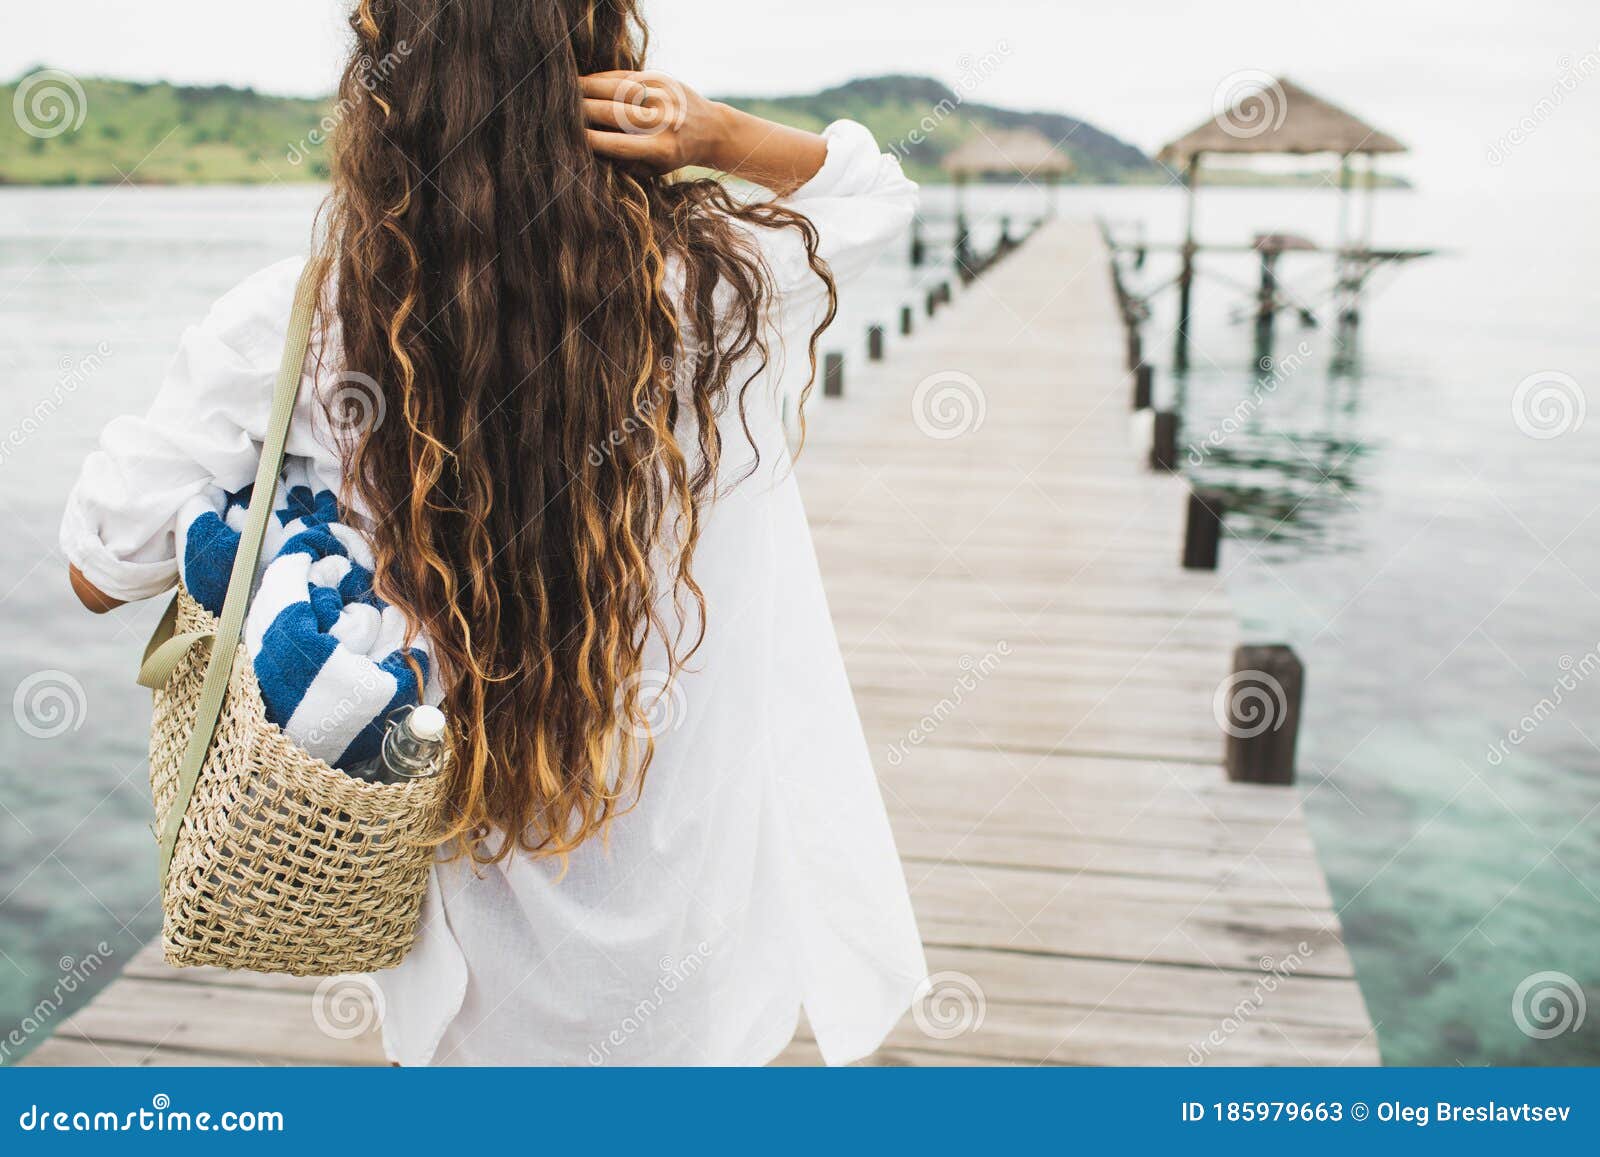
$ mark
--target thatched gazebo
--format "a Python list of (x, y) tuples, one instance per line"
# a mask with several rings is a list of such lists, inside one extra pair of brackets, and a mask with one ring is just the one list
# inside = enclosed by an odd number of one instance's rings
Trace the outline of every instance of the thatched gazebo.
[(1073, 161), (1041, 133), (1030, 128), (976, 135), (970, 138), (944, 157), (941, 163), (942, 169), (959, 184), (971, 178), (995, 175), (1019, 175), (1025, 178), (1040, 176), (1053, 183), (1073, 170)]
[(1340, 202), (1337, 252), (1342, 265), (1346, 251), (1353, 244), (1348, 219), (1353, 156), (1365, 156), (1366, 191), (1364, 221), (1359, 235), (1362, 252), (1370, 247), (1373, 191), (1376, 181), (1376, 156), (1408, 151), (1397, 139), (1285, 78), (1247, 76), (1248, 85), (1238, 91), (1218, 90), (1218, 109), (1210, 120), (1164, 146), (1157, 155), (1158, 162), (1181, 168), (1187, 193), (1183, 264), (1179, 282), (1180, 293), (1177, 362), (1186, 363), (1186, 343), (1194, 265), (1195, 198), (1202, 157), (1208, 154), (1305, 156), (1332, 153), (1340, 158)]
[[(1048, 189), (1045, 215), (1053, 215), (1056, 208), (1055, 190), (1062, 177), (1073, 171), (1073, 160), (1043, 134), (1032, 128), (986, 132), (980, 130), (942, 158), (941, 167), (951, 178), (956, 188), (957, 234), (956, 248), (958, 266), (965, 270), (970, 265), (970, 247), (964, 189), (969, 180), (997, 176), (1019, 177), (1027, 182), (1042, 177)], [(1009, 223), (1002, 218), (1000, 246), (1010, 246)]]

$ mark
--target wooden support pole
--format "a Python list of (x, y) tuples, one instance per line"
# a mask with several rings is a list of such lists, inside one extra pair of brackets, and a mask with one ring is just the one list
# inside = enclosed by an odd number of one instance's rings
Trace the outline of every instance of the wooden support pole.
[(1183, 559), (1184, 569), (1216, 570), (1226, 502), (1226, 495), (1218, 490), (1199, 489), (1191, 492), (1188, 504)]
[(910, 263), (912, 267), (919, 267), (924, 264), (926, 253), (926, 247), (922, 232), (922, 223), (920, 217), (913, 219), (911, 232), (910, 249)]
[(824, 360), (824, 397), (842, 397), (844, 390), (844, 362), (843, 355), (839, 353), (826, 353)]
[(952, 299), (952, 290), (949, 281), (945, 281), (940, 283), (937, 289), (940, 299), (940, 304), (947, 305), (951, 303)]
[(1289, 645), (1241, 645), (1234, 653), (1234, 673), (1219, 689), (1216, 699), (1217, 714), (1226, 734), (1224, 761), (1229, 779), (1235, 782), (1286, 785), (1294, 783), (1297, 739), (1302, 706), (1304, 666)]
[(868, 327), (867, 334), (867, 352), (868, 360), (874, 362), (883, 360), (885, 343), (885, 331), (883, 327), (878, 325)]
[(1178, 415), (1175, 411), (1164, 410), (1155, 412), (1152, 444), (1149, 457), (1149, 465), (1153, 470), (1171, 472), (1178, 469), (1178, 443), (1179, 421)]
[(910, 336), (914, 329), (914, 309), (908, 305), (901, 306), (899, 331), (902, 336)]
[(1135, 411), (1152, 408), (1153, 400), (1153, 367), (1142, 362), (1134, 368), (1134, 386), (1132, 406)]
[(940, 301), (938, 293), (936, 289), (930, 288), (927, 292), (925, 305), (926, 315), (931, 318), (936, 314)]
[(1195, 202), (1201, 154), (1196, 153), (1189, 160), (1184, 173), (1184, 183), (1186, 190), (1186, 213), (1185, 238), (1182, 250), (1182, 264), (1179, 276), (1179, 303), (1173, 362), (1174, 370), (1183, 371), (1188, 367), (1188, 332), (1191, 321), (1192, 288), (1194, 277), (1194, 259), (1196, 251), (1195, 232)]
[(1129, 325), (1127, 329), (1127, 367), (1130, 371), (1136, 368), (1142, 361), (1142, 341), (1140, 332), (1137, 325)]

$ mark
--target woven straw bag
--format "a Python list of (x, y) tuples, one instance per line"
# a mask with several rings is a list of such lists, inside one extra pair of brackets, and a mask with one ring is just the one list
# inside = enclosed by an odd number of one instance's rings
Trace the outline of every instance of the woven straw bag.
[(443, 775), (399, 785), (366, 784), (307, 754), (268, 720), (251, 661), (239, 644), (266, 523), (271, 511), (306, 352), (317, 289), (309, 270), (300, 282), (250, 507), (220, 619), (203, 609), (181, 586), (148, 649), (138, 680), (155, 691), (150, 750), (151, 779), (160, 843), (164, 954), (168, 963), (308, 975), (374, 971), (398, 964), (413, 944), (433, 854), (423, 841), (437, 814)]

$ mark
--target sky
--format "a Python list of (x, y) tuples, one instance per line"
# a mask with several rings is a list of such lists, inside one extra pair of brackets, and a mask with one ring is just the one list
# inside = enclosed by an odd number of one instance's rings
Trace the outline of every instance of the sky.
[[(1454, 0), (1232, 0), (1227, 4), (1194, 0), (895, 0), (645, 0), (655, 34), (654, 63), (709, 94), (803, 93), (859, 76), (895, 72), (931, 75), (954, 84), (983, 58), (999, 62), (968, 98), (978, 102), (1071, 113), (1150, 151), (1211, 116), (1214, 95), (1241, 74), (1286, 75), (1410, 144), (1415, 153), (1394, 167), (1426, 185), (1465, 181), (1564, 191), (1600, 191), (1600, 3), (1595, 0)], [(321, 94), (331, 90), (346, 45), (342, 14), (349, 0), (271, 0), (255, 4), (209, 0), (63, 0), (25, 5), (9, 0), (0, 47), (0, 77), (8, 80), (41, 63), (86, 75), (244, 85), (275, 93)]]

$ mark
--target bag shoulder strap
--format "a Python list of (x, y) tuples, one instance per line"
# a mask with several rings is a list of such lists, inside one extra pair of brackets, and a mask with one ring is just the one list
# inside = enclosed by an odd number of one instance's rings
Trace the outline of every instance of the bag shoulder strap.
[(247, 517), (236, 554), (219, 623), (214, 635), (193, 728), (180, 765), (176, 795), (167, 813), (159, 840), (161, 881), (164, 886), (182, 822), (215, 734), (240, 638), (266, 528), (273, 511), (278, 480), (282, 470), (288, 433), (299, 391), (320, 284), (314, 261), (308, 264), (298, 283)]

